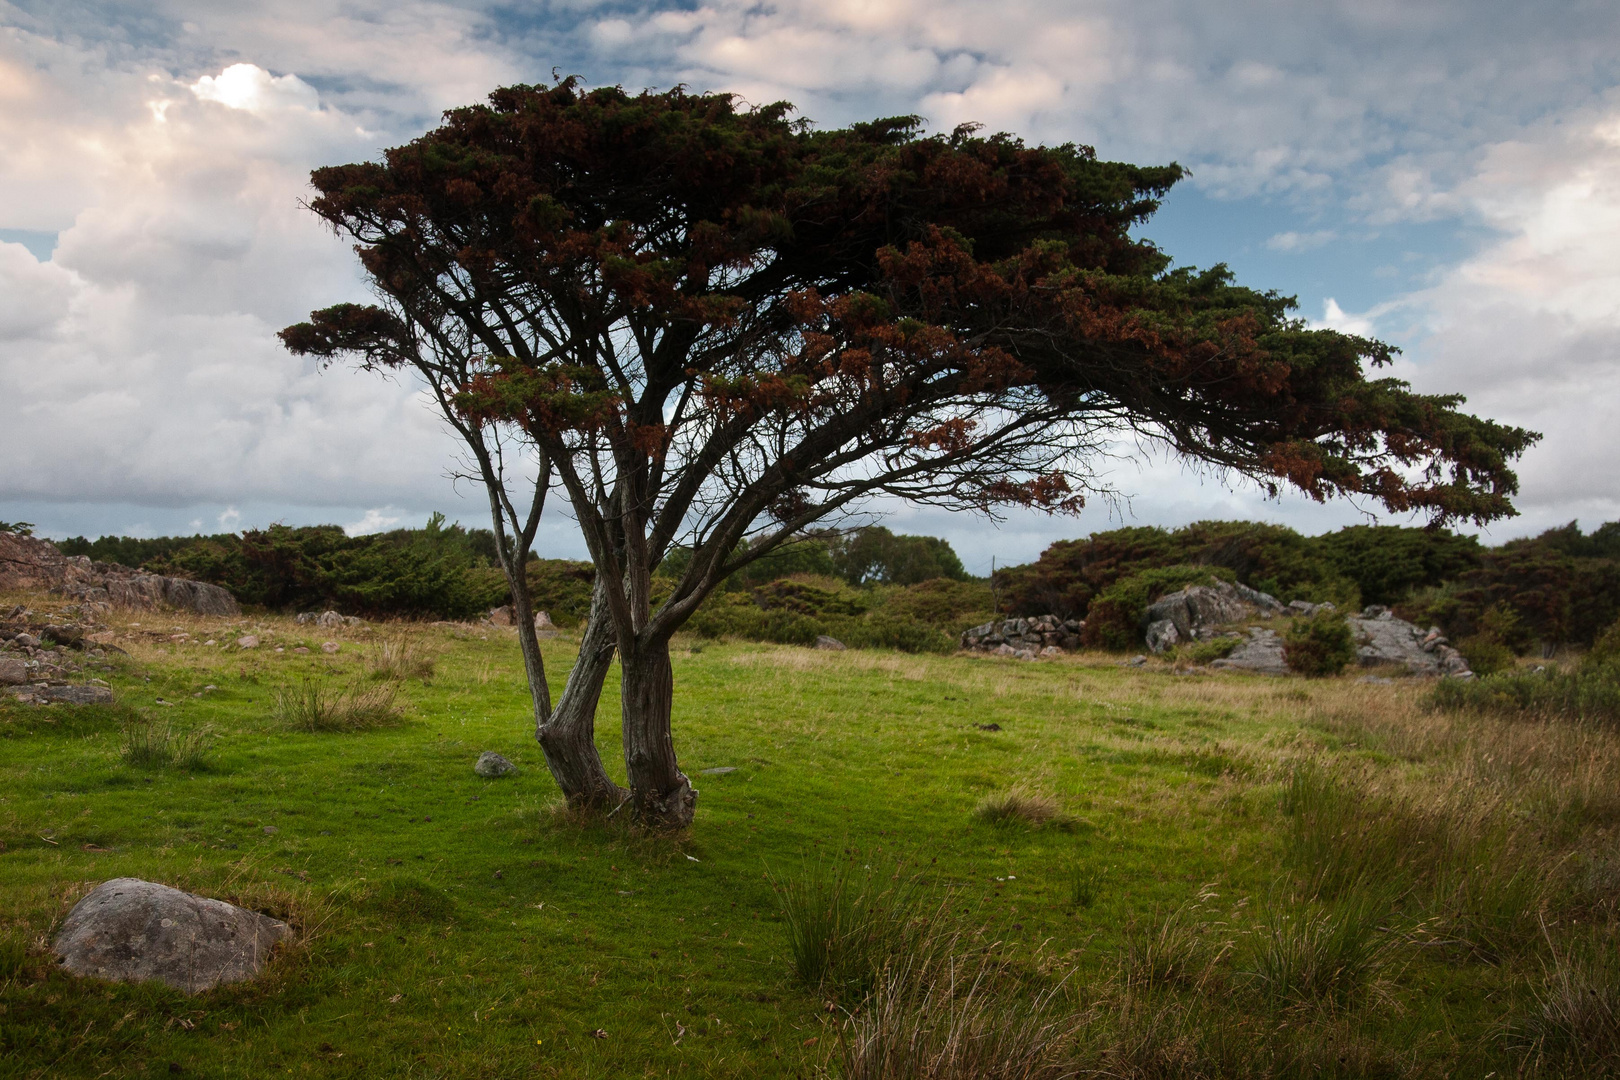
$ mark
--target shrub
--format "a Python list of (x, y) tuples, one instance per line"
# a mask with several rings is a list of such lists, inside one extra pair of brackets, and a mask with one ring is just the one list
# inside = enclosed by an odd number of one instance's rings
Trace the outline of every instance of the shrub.
[(1620, 664), (1583, 663), (1577, 670), (1566, 672), (1550, 667), (1540, 671), (1505, 672), (1471, 680), (1442, 679), (1429, 694), (1428, 706), (1440, 710), (1476, 712), (1533, 719), (1561, 719), (1592, 722), (1612, 727), (1620, 724)]
[(1470, 670), (1477, 676), (1485, 676), (1512, 669), (1515, 659), (1513, 651), (1499, 640), (1491, 636), (1476, 634), (1461, 640), (1457, 645), (1458, 650), (1467, 662)]
[(1208, 584), (1215, 580), (1232, 578), (1230, 571), (1214, 570), (1207, 566), (1174, 565), (1143, 570), (1117, 581), (1100, 594), (1091, 604), (1081, 636), (1084, 643), (1089, 646), (1119, 651), (1135, 648), (1141, 643), (1143, 616), (1148, 605), (1162, 596), (1190, 585)]
[(1185, 658), (1197, 664), (1208, 664), (1215, 660), (1228, 657), (1242, 642), (1241, 638), (1224, 636), (1208, 640), (1191, 643), (1177, 648), (1175, 655), (1179, 658)]
[(359, 684), (344, 690), (332, 690), (311, 679), (306, 679), (297, 687), (283, 688), (276, 693), (275, 714), (280, 721), (294, 730), (311, 733), (324, 732), (355, 732), (393, 725), (403, 719), (393, 686), (387, 683), (367, 687)]
[(1310, 677), (1326, 677), (1338, 675), (1356, 658), (1356, 647), (1352, 631), (1343, 616), (1334, 611), (1320, 611), (1308, 617), (1295, 617), (1285, 634), (1284, 651), (1286, 663), (1293, 670)]

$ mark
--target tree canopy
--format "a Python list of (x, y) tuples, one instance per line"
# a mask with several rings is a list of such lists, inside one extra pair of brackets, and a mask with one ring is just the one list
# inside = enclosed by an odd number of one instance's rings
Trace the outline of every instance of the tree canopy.
[[(354, 242), (380, 302), (327, 308), (282, 334), (293, 351), (381, 368), (416, 367), (463, 432), (515, 431), (567, 496), (599, 571), (600, 614), (623, 661), (626, 768), (638, 815), (674, 825), (689, 820), (695, 794), (674, 762), (667, 639), (726, 575), (877, 494), (986, 513), (1011, 504), (1071, 512), (1108, 484), (1099, 457), (1122, 437), (1156, 442), (1191, 460), (1313, 496), (1361, 495), (1395, 511), (1483, 521), (1509, 514), (1516, 481), (1509, 464), (1536, 436), (1463, 413), (1458, 395), (1419, 395), (1394, 377), (1371, 377), (1393, 354), (1379, 341), (1303, 326), (1289, 298), (1236, 285), (1226, 268), (1176, 269), (1155, 245), (1132, 235), (1183, 171), (1103, 161), (1085, 145), (1030, 146), (1012, 135), (926, 134), (920, 118), (899, 116), (827, 131), (794, 120), (787, 104), (742, 109), (731, 95), (587, 89), (571, 78), (552, 86), (508, 86), (377, 161), (316, 170), (313, 210)], [(672, 590), (652, 603), (650, 575), (675, 544), (692, 553)]]

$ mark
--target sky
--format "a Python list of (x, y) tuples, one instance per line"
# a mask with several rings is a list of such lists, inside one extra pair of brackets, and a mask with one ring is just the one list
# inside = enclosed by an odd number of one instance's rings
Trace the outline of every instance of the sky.
[[(1072, 0), (713, 0), (689, 3), (286, 0), (270, 5), (174, 0), (0, 0), (0, 520), (34, 522), (42, 536), (157, 535), (332, 522), (358, 532), (421, 523), (436, 509), (473, 527), (488, 522), (482, 490), (450, 477), (456, 447), (415, 385), (336, 368), (323, 372), (281, 350), (274, 331), (327, 304), (368, 298), (352, 253), (301, 206), (312, 167), (367, 159), (434, 126), (442, 110), (479, 101), (496, 86), (576, 73), (589, 84), (734, 92), (752, 104), (786, 100), (822, 126), (913, 112), (941, 131), (970, 120), (1038, 142), (1092, 144), (1105, 159), (1182, 163), (1192, 172), (1140, 232), (1184, 265), (1230, 264), (1242, 283), (1294, 295), (1312, 323), (1379, 337), (1403, 349), (1397, 373), (1422, 391), (1465, 393), (1472, 411), (1546, 435), (1521, 463), (1520, 516), (1489, 528), (1491, 543), (1577, 520), (1589, 528), (1620, 514), (1620, 6), (1609, 0), (1316, 0)], [(879, 506), (895, 530), (946, 536), (973, 572), (1032, 559), (1051, 541), (1126, 524), (1176, 525), (1207, 518), (1267, 519), (1313, 533), (1371, 519), (1371, 507), (1279, 499), (1128, 448), (1097, 466), (1124, 497), (1066, 518), (1014, 513), (1002, 522), (894, 504)], [(538, 541), (543, 554), (579, 557), (584, 547), (565, 516), (552, 513)]]

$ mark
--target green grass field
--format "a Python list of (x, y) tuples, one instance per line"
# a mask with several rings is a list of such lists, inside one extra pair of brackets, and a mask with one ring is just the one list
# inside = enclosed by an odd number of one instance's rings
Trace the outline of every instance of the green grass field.
[[(879, 1011), (797, 978), (777, 888), (843, 867), (902, 884), (999, 958), (1007, 1000), (1045, 989), (1064, 1018), (1053, 1044), (1073, 1074), (1120, 1076), (1382, 1076), (1591, 1075), (1611, 1037), (1597, 1016), (1598, 1034), (1569, 1035), (1547, 1018), (1563, 977), (1576, 995), (1614, 992), (1608, 918), (1620, 881), (1611, 828), (1620, 818), (1620, 743), (1600, 731), (1431, 715), (1418, 706), (1424, 687), (1133, 670), (1104, 655), (1035, 662), (681, 641), (675, 657), (677, 750), (702, 794), (689, 835), (644, 837), (617, 820), (576, 821), (560, 808), (526, 718), (526, 693), (512, 631), (441, 624), (321, 633), (280, 618), (209, 619), (120, 615), (114, 708), (0, 707), (0, 1077), (265, 1076), (530, 1077), (925, 1075), (857, 1068), (850, 1041)], [(94, 883), (141, 876), (289, 918), (299, 934), (262, 981), (198, 995), (75, 980), (50, 963), (52, 928)], [(395, 686), (404, 721), (365, 731), (302, 733), (276, 714), (277, 695), (308, 681), (319, 687)], [(144, 722), (178, 742), (202, 730), (201, 765), (129, 762), (127, 730)], [(389, 636), (432, 662), (431, 676), (379, 681), (371, 669)], [(598, 715), (601, 756), (618, 775), (616, 673)], [(522, 773), (488, 781), (471, 770), (481, 750), (504, 753)], [(554, 694), (571, 663), (570, 643), (546, 643)], [(265, 643), (250, 652), (215, 645), (252, 629)]]

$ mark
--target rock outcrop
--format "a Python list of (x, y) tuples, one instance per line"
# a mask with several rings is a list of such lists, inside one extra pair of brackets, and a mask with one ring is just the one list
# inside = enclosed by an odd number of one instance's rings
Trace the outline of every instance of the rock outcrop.
[(1224, 581), (1205, 586), (1190, 586), (1163, 596), (1148, 606), (1143, 616), (1144, 637), (1151, 651), (1157, 654), (1183, 641), (1192, 641), (1213, 628), (1254, 618), (1268, 619), (1287, 610), (1275, 597), (1243, 585)]
[(1283, 642), (1273, 629), (1261, 627), (1252, 627), (1242, 641), (1227, 657), (1214, 660), (1209, 665), (1212, 669), (1225, 670), (1243, 670), (1269, 675), (1287, 674), (1289, 670), (1285, 658)]
[(1080, 647), (1079, 634), (1084, 622), (1077, 620), (1063, 620), (1054, 615), (1044, 615), (1031, 618), (1013, 618), (989, 622), (963, 632), (960, 639), (962, 649), (1008, 655), (1027, 653), (1031, 659), (1049, 646), (1071, 651)]
[(220, 985), (257, 977), (275, 945), (293, 936), (288, 924), (219, 900), (196, 896), (164, 885), (131, 878), (118, 878), (102, 883), (81, 900), (66, 917), (52, 947), (72, 974), (122, 982), (159, 981), (187, 993), (199, 993)]
[(50, 541), (0, 532), (0, 590), (43, 589), (81, 604), (145, 610), (165, 606), (207, 615), (226, 616), (241, 614), (239, 605), (230, 592), (216, 585), (142, 572), (116, 564), (93, 562), (84, 556), (66, 557)]
[(1346, 620), (1357, 640), (1359, 664), (1369, 667), (1392, 665), (1404, 666), (1411, 675), (1472, 678), (1467, 662), (1442, 634), (1437, 626), (1424, 630), (1411, 623), (1395, 617), (1388, 608), (1374, 605)]

